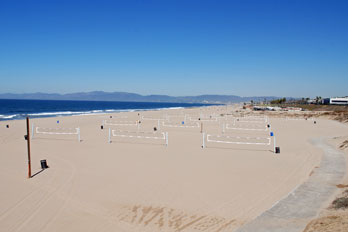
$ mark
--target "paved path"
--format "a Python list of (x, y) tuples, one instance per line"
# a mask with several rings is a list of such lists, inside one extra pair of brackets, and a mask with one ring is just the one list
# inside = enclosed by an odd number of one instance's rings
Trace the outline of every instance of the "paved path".
[(346, 168), (345, 160), (343, 152), (338, 151), (325, 143), (323, 138), (318, 139), (313, 139), (312, 144), (322, 149), (324, 152), (320, 166), (309, 178), (306, 182), (302, 184), (286, 197), (280, 201), (274, 206), (249, 223), (238, 229), (234, 232), (302, 232), (308, 223), (310, 221), (317, 216), (322, 206), (337, 189), (336, 184), (339, 184), (344, 176)]

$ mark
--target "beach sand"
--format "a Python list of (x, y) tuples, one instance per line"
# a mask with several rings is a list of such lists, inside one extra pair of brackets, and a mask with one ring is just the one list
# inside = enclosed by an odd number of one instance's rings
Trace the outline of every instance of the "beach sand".
[[(343, 136), (347, 136), (347, 128), (340, 123), (327, 119), (307, 120), (287, 120), (283, 117), (270, 117), (271, 127), (276, 136), (276, 141), (281, 150), (280, 154), (273, 153), (273, 146), (206, 143), (207, 148), (202, 148), (201, 122), (205, 133), (221, 135), (223, 122), (211, 120), (210, 116), (242, 111), (239, 106), (214, 106), (201, 108), (133, 112), (127, 112), (112, 114), (30, 119), (32, 123), (40, 128), (80, 128), (82, 142), (78, 142), (77, 135), (58, 135), (36, 134), (31, 141), (32, 165), (33, 178), (27, 179), (27, 146), (23, 136), (26, 134), (25, 120), (0, 122), (0, 231), (169, 231), (232, 231), (249, 222), (273, 205), (306, 180), (313, 173), (320, 163), (322, 151), (310, 143), (310, 138)], [(101, 129), (103, 119), (110, 123), (141, 122), (139, 131), (150, 132), (155, 127), (162, 132), (168, 132), (168, 146), (164, 145), (166, 140), (133, 138), (112, 137), (112, 143), (108, 143), (108, 124)], [(225, 132), (238, 136), (265, 136), (270, 132), (250, 131)], [(126, 131), (138, 131), (137, 125), (111, 127)], [(185, 114), (193, 120), (189, 122), (187, 117), (184, 125), (197, 127), (168, 127), (181, 125)], [(49, 168), (42, 171), (40, 165), (42, 159), (46, 158)], [(159, 129), (157, 120), (145, 119), (169, 119), (165, 123), (166, 127), (161, 124)]]

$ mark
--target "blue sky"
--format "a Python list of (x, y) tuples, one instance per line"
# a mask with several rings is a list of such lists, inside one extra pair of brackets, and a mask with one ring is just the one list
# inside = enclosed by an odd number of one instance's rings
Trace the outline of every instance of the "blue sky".
[(214, 1), (197, 0), (169, 1), (14, 1), (0, 1), (0, 93), (27, 93), (34, 92), (63, 93), (100, 90), (105, 91), (123, 91), (144, 94), (166, 94), (176, 96), (206, 94), (227, 94), (245, 96), (262, 96), (266, 95), (303, 97), (324, 96), (322, 97), (348, 95), (348, 1), (295, 0), (255, 1), (246, 0)]

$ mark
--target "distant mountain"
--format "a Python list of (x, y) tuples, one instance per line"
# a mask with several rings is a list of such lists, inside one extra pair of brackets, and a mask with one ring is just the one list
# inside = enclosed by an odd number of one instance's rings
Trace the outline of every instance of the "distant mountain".
[(51, 93), (53, 94), (45, 93), (39, 93), (16, 94), (8, 93), (0, 94), (0, 99), (26, 99), (49, 100), (74, 100), (97, 101), (124, 101), (147, 102), (166, 102), (189, 103), (231, 103), (248, 102), (252, 100), (256, 102), (267, 100), (272, 100), (280, 97), (269, 96), (247, 97), (243, 97), (232, 95), (210, 95), (188, 96), (181, 96), (177, 97), (164, 95), (146, 95), (146, 96), (133, 93), (121, 92), (112, 92), (94, 91), (92, 92), (84, 92), (64, 94)]

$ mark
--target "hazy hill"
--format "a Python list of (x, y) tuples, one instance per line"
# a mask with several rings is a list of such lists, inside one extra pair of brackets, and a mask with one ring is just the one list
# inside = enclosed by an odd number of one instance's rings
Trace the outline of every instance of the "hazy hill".
[(64, 94), (60, 94), (52, 93), (54, 94), (44, 93), (36, 93), (16, 94), (8, 93), (0, 94), (0, 99), (26, 99), (49, 100), (78, 100), (101, 101), (125, 101), (148, 102), (169, 102), (192, 103), (230, 103), (247, 102), (251, 100), (256, 101), (263, 101), (264, 99), (271, 100), (275, 99), (278, 97), (270, 96), (248, 97), (243, 97), (232, 95), (210, 95), (188, 96), (181, 96), (177, 97), (164, 95), (142, 95), (133, 93), (121, 92), (112, 92), (95, 91), (91, 92), (83, 92)]

